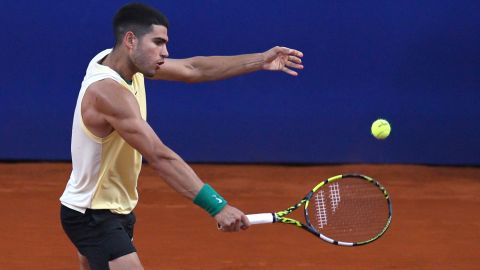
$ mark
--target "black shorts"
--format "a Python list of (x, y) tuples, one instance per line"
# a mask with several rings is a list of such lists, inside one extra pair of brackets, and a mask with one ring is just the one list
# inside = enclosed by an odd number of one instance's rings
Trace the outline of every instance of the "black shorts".
[(134, 226), (136, 219), (133, 212), (126, 215), (117, 214), (113, 213), (108, 210), (97, 210), (87, 209), (84, 215), (79, 212), (62, 205), (61, 208), (61, 220), (63, 228), (66, 233), (79, 252), (88, 259), (91, 270), (103, 270), (108, 269), (108, 262), (120, 257), (137, 251), (132, 243)]

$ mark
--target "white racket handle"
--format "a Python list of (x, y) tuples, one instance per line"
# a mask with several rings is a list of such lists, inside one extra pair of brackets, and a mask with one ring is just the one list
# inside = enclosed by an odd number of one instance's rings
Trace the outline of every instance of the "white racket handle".
[(252, 224), (250, 225), (262, 224), (273, 223), (274, 221), (274, 217), (272, 213), (261, 213), (257, 214), (252, 214), (246, 215), (249, 220), (249, 222)]

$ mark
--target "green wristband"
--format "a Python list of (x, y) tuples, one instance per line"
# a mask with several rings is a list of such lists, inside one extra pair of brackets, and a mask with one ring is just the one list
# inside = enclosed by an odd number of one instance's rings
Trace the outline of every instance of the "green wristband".
[(209, 184), (205, 184), (198, 193), (194, 199), (193, 202), (208, 212), (211, 216), (215, 216), (217, 214), (226, 206), (227, 202), (224, 198), (219, 195)]

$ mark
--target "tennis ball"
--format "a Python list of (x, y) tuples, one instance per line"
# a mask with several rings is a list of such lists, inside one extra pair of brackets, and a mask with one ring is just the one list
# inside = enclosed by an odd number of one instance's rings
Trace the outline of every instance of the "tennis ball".
[(388, 121), (384, 119), (378, 119), (372, 123), (371, 130), (372, 135), (377, 139), (386, 139), (389, 135), (391, 131), (391, 127)]

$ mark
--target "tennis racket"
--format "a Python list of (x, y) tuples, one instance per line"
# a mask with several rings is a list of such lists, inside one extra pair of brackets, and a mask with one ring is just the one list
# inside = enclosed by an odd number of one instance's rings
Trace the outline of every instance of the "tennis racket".
[[(392, 215), (392, 204), (387, 191), (379, 182), (368, 176), (357, 174), (344, 174), (331, 177), (319, 183), (298, 203), (282, 211), (271, 213), (251, 214), (247, 216), (251, 224), (281, 223), (294, 225), (307, 231), (329, 243), (342, 246), (357, 246), (370, 243), (380, 238), (386, 231), (391, 223)], [(305, 223), (285, 216), (303, 206)]]

